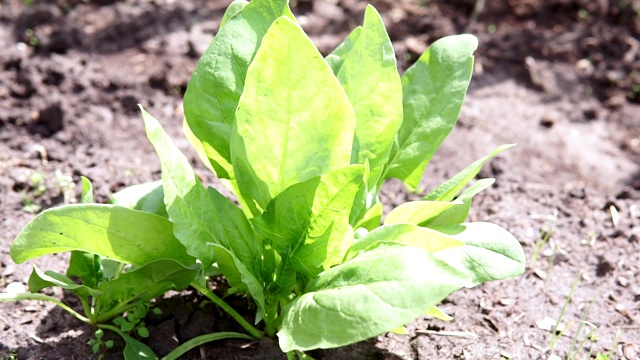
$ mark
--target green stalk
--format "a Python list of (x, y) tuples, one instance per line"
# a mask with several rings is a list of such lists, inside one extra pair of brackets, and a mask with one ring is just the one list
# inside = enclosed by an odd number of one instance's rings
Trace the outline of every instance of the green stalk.
[(577, 286), (582, 275), (582, 271), (581, 270), (573, 283), (571, 289), (567, 298), (565, 301), (555, 325), (552, 330), (552, 335), (551, 340), (549, 346), (549, 351), (552, 351), (557, 341), (559, 336), (557, 334), (558, 328), (566, 310), (568, 305), (571, 301), (574, 292)]
[(278, 314), (279, 301), (267, 301), (266, 304), (265, 313), (263, 319), (265, 323), (265, 329), (268, 337), (272, 337), (274, 336), (280, 323), (281, 319), (279, 319)]
[[(586, 322), (592, 307), (595, 301), (599, 295), (599, 293), (596, 293), (590, 302), (585, 312), (584, 312), (579, 325), (577, 329), (573, 339), (572, 344), (568, 353), (567, 359), (570, 360), (574, 358), (573, 352), (578, 339), (579, 334), (583, 327)], [(577, 356), (579, 351), (582, 349), (587, 338), (589, 338), (595, 330), (591, 330), (588, 335), (584, 337), (583, 341), (580, 343), (580, 347), (576, 351), (575, 357)]]
[(240, 333), (232, 332), (219, 332), (217, 333), (212, 333), (203, 335), (193, 338), (177, 347), (164, 357), (160, 360), (175, 360), (179, 359), (182, 355), (194, 348), (208, 342), (213, 341), (232, 338), (244, 339), (251, 340), (255, 340), (254, 338), (248, 335)]
[(92, 308), (87, 301), (87, 299), (82, 297), (78, 296), (81, 302), (84, 311), (87, 316), (92, 324), (93, 324), (97, 323), (96, 318), (92, 311)]
[(101, 329), (106, 329), (116, 333), (117, 334), (124, 338), (126, 334), (119, 328), (115, 326), (107, 324), (98, 324), (97, 327)]
[(121, 315), (130, 310), (136, 307), (136, 304), (133, 304), (126, 302), (120, 304), (113, 309), (97, 317), (96, 318), (96, 323), (104, 323), (116, 317)]
[(300, 351), (295, 350), (287, 353), (286, 352), (287, 358), (287, 360), (313, 360), (313, 358), (305, 353)]
[(211, 291), (211, 290), (197, 282), (198, 281), (193, 281), (190, 285), (201, 293), (205, 296), (215, 304), (221, 308), (226, 312), (242, 326), (252, 337), (256, 339), (260, 339), (264, 336), (263, 332), (257, 329), (245, 320), (239, 313)]
[(0, 294), (0, 302), (7, 301), (35, 300), (52, 302), (60, 307), (72, 315), (79, 320), (88, 324), (92, 324), (90, 320), (86, 317), (80, 314), (59, 300), (53, 297), (47, 295), (36, 293), (20, 293), (16, 294)]

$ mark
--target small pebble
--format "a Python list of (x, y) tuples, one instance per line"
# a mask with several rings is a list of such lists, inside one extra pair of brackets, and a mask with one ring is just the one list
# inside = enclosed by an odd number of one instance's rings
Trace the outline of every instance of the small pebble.
[(534, 272), (535, 275), (541, 279), (544, 280), (547, 278), (547, 274), (543, 271), (539, 269), (535, 269)]
[(626, 278), (622, 276), (619, 276), (617, 279), (618, 286), (619, 285), (623, 287), (628, 287), (629, 283), (629, 280)]
[[(543, 330), (552, 331), (553, 329), (556, 325), (556, 320), (552, 318), (548, 317), (545, 317), (544, 319), (537, 321), (536, 320), (536, 325), (539, 329)], [(557, 329), (556, 330), (561, 332), (564, 328), (563, 324), (559, 324)]]
[(499, 303), (504, 306), (508, 306), (512, 304), (513, 302), (513, 300), (509, 298), (503, 298), (499, 300)]
[(12, 282), (7, 285), (5, 291), (6, 293), (14, 295), (17, 294), (26, 292), (26, 288), (25, 285), (20, 282)]
[(635, 359), (639, 358), (637, 356), (638, 354), (633, 344), (626, 344), (624, 345), (623, 346), (623, 353), (626, 359), (633, 360), (631, 359)]
[(483, 314), (487, 314), (490, 313), (493, 309), (493, 305), (490, 300), (488, 300), (485, 298), (481, 298), (480, 303), (480, 307)]
[(539, 122), (540, 125), (545, 128), (552, 128), (557, 121), (557, 120), (554, 116), (550, 115), (547, 114), (542, 117)]

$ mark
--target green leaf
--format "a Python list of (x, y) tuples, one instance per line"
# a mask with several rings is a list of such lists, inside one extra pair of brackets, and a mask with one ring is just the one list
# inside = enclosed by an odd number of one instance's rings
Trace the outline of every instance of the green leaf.
[(347, 258), (352, 258), (363, 251), (369, 251), (383, 244), (398, 244), (405, 245), (421, 249), (430, 252), (438, 251), (450, 248), (461, 247), (465, 243), (438, 231), (432, 229), (420, 227), (416, 225), (406, 224), (398, 224), (386, 225), (379, 227), (360, 238), (348, 249)]
[(523, 249), (513, 235), (503, 228), (495, 224), (483, 222), (476, 222), (464, 224), (433, 227), (437, 230), (465, 243), (465, 246), (437, 251), (433, 255), (453, 267), (468, 274), (472, 281), (464, 286), (471, 286), (488, 281), (504, 279), (521, 275), (524, 271), (526, 261)]
[(102, 311), (110, 309), (114, 306), (129, 303), (133, 301), (141, 301), (145, 302), (163, 294), (169, 290), (175, 290), (179, 291), (185, 289), (194, 280), (198, 270), (197, 266), (186, 267), (178, 262), (168, 259), (162, 259), (147, 264), (134, 270), (122, 274), (115, 279), (101, 283), (98, 289), (102, 292), (103, 296), (96, 299), (96, 307)]
[(283, 311), (282, 325), (278, 334), (280, 346), (284, 352), (343, 346), (375, 336), (403, 325), (422, 315), (426, 309), (438, 303), (448, 294), (464, 285), (468, 281), (468, 277), (438, 260), (428, 253), (411, 247), (397, 246), (378, 248), (330, 269), (320, 275), (309, 287), (308, 292), (297, 298)]
[(345, 56), (337, 76), (347, 95), (356, 115), (356, 127), (353, 145), (351, 162), (363, 164), (368, 160), (371, 174), (368, 181), (372, 189), (376, 185), (387, 162), (394, 138), (403, 121), (402, 96), (402, 87), (397, 68), (394, 50), (381, 18), (373, 6), (368, 5), (365, 12), (365, 16), (362, 29), (353, 47)]
[(275, 297), (286, 297), (290, 296), (297, 283), (298, 278), (296, 270), (290, 257), (286, 257), (281, 259), (280, 262), (277, 264), (269, 275), (264, 277), (270, 280), (267, 284), (265, 291), (267, 295), (271, 295)]
[(109, 280), (117, 277), (123, 269), (123, 263), (105, 257), (101, 257), (100, 262), (103, 274), (103, 278)]
[(355, 116), (346, 96), (331, 70), (311, 41), (297, 24), (284, 16), (275, 21), (264, 38), (256, 56), (248, 71), (245, 87), (237, 109), (235, 126), (231, 140), (234, 170), (242, 197), (255, 200), (252, 212), (256, 217), (265, 209), (270, 200), (292, 185), (349, 165), (351, 149), (354, 134)]
[[(72, 251), (70, 256), (69, 267), (67, 270), (67, 276), (75, 276), (81, 279), (83, 284), (91, 288), (96, 288), (102, 279), (103, 275), (100, 262), (100, 257), (97, 255), (87, 253), (79, 251)], [(81, 176), (82, 192), (80, 202), (83, 203), (94, 203), (93, 185), (88, 178)]]
[(408, 333), (408, 332), (406, 328), (407, 327), (402, 326), (398, 327), (389, 331), (389, 332), (401, 335), (407, 335)]
[(241, 292), (250, 295), (256, 303), (258, 310), (255, 323), (258, 323), (264, 316), (265, 307), (264, 284), (247, 267), (239, 258), (225, 248), (212, 242), (210, 246), (215, 249), (217, 257), (217, 262), (218, 266), (222, 271), (230, 285), (232, 292)]
[(355, 195), (363, 184), (364, 167), (360, 165), (352, 165), (289, 187), (270, 202), (262, 216), (252, 220), (256, 229), (282, 257), (290, 257), (296, 269), (311, 279), (323, 270), (341, 261), (353, 238), (348, 221), (349, 216)]
[(514, 144), (508, 144), (506, 145), (502, 145), (498, 147), (485, 157), (477, 160), (466, 168), (444, 183), (439, 186), (423, 198), (423, 200), (427, 200), (450, 201), (477, 175), (487, 161), (507, 149), (516, 145)]
[(425, 313), (425, 315), (431, 317), (448, 322), (452, 320), (453, 318), (447, 314), (442, 310), (436, 306), (431, 306)]
[(171, 258), (183, 264), (194, 264), (194, 259), (186, 253), (184, 247), (173, 235), (173, 224), (166, 219), (156, 215), (113, 205), (91, 204), (73, 204), (46, 210), (37, 216), (26, 225), (15, 239), (10, 250), (11, 258), (18, 263), (47, 254), (76, 250), (88, 252), (130, 264), (141, 265), (163, 258)]
[(242, 11), (249, 3), (248, 1), (242, 0), (234, 0), (226, 9), (220, 24), (220, 30), (225, 25), (227, 21)]
[(80, 202), (83, 203), (93, 203), (94, 201), (93, 191), (93, 187), (89, 179), (81, 175), (82, 191)]
[(127, 321), (124, 317), (119, 317), (114, 320), (115, 324), (119, 326), (121, 331), (125, 332), (129, 332), (134, 329), (135, 325), (131, 322)]
[[(243, 88), (248, 67), (260, 45), (263, 37), (274, 20), (281, 16), (287, 16), (293, 19), (287, 0), (263, 0), (251, 2), (235, 15), (227, 19), (210, 46), (202, 56), (190, 80), (184, 99), (184, 109), (189, 128), (201, 142), (202, 146), (219, 178), (234, 179), (231, 162), (230, 141), (231, 128), (240, 96), (243, 92)], [(240, 5), (234, 5), (232, 12)]]
[(102, 292), (88, 286), (75, 284), (72, 280), (65, 276), (56, 272), (48, 270), (44, 272), (34, 265), (28, 283), (30, 292), (35, 293), (40, 291), (45, 288), (55, 286), (71, 291), (80, 297), (86, 299), (91, 296), (100, 296)]
[(429, 201), (410, 201), (402, 204), (390, 211), (389, 214), (385, 217), (384, 224), (386, 225), (390, 224), (409, 223), (423, 226), (440, 215), (453, 207), (464, 205), (460, 202)]
[(420, 58), (402, 76), (404, 120), (395, 140), (384, 178), (399, 178), (411, 189), (415, 189), (419, 183), (426, 167), (439, 146), (455, 125), (471, 78), (473, 67), (473, 53), (477, 47), (477, 40), (474, 36), (466, 34), (446, 37), (434, 42)]
[(466, 202), (472, 199), (474, 196), (488, 188), (495, 183), (495, 178), (485, 178), (483, 179), (479, 179), (460, 194), (456, 199), (458, 201)]
[(380, 226), (381, 220), (383, 213), (383, 206), (381, 202), (377, 202), (365, 212), (361, 219), (357, 222), (354, 228), (364, 228), (368, 230), (372, 230)]
[(119, 334), (125, 341), (125, 348), (123, 354), (125, 360), (157, 360), (158, 358), (153, 351), (153, 350), (146, 345), (130, 336), (120, 332)]
[(164, 202), (164, 194), (162, 186), (162, 181), (154, 181), (141, 184), (133, 185), (125, 188), (112, 195), (110, 202), (112, 204), (152, 213), (163, 217), (168, 218), (168, 214)]
[(148, 338), (150, 334), (148, 328), (144, 327), (139, 327), (137, 330), (138, 335), (143, 338)]
[(434, 201), (428, 200), (408, 202), (401, 205), (391, 211), (385, 219), (385, 224), (406, 223), (415, 224), (426, 227), (431, 227), (445, 225), (454, 225), (459, 224), (465, 221), (470, 210), (472, 197), (494, 183), (496, 179), (481, 179), (467, 189), (453, 201)]
[(164, 360), (177, 360), (185, 358), (183, 355), (193, 349), (208, 342), (226, 339), (240, 339), (252, 341), (256, 339), (246, 334), (233, 332), (217, 332), (215, 333), (209, 333), (195, 337), (185, 342), (173, 350), (162, 358)]
[[(98, 284), (102, 279), (103, 275), (99, 256), (79, 251), (72, 251), (69, 262), (69, 267), (67, 270), (67, 276), (75, 276), (81, 279), (83, 284), (91, 288), (97, 288)], [(82, 190), (80, 202), (83, 203), (94, 203), (93, 187), (91, 181), (87, 178), (81, 175)]]
[(187, 249), (187, 252), (201, 261), (204, 268), (210, 267), (215, 260), (214, 248), (205, 245), (211, 243), (219, 244), (231, 251), (256, 275), (260, 270), (260, 248), (247, 219), (239, 208), (213, 188), (205, 189), (191, 167), (188, 160), (173, 143), (159, 123), (151, 116), (143, 110), (143, 115), (148, 136), (155, 148), (161, 162), (164, 193), (168, 212), (174, 223), (174, 233)]
[(184, 133), (185, 137), (192, 146), (196, 152), (203, 165), (213, 173), (217, 173), (211, 164), (211, 163), (206, 152), (203, 144), (193, 133), (189, 127), (186, 118), (183, 118), (182, 128)]
[(492, 178), (482, 179), (477, 181), (456, 198), (455, 202), (461, 202), (461, 203), (445, 211), (429, 221), (420, 225), (431, 227), (442, 225), (450, 225), (459, 224), (465, 221), (467, 218), (471, 208), (472, 198), (477, 194), (492, 185), (496, 180)]
[(91, 288), (97, 288), (99, 284), (103, 279), (103, 273), (101, 263), (101, 257), (97, 255), (79, 251), (72, 251), (67, 272), (66, 271), (67, 276), (74, 276), (80, 278), (83, 284)]
[(329, 65), (332, 69), (333, 73), (337, 75), (342, 65), (347, 54), (352, 50), (358, 39), (362, 30), (361, 26), (355, 28), (342, 43), (330, 54), (324, 59)]

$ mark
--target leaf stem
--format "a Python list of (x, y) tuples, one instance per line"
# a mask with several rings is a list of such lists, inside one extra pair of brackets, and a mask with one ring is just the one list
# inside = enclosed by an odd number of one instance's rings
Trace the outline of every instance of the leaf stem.
[(97, 327), (102, 329), (106, 329), (114, 332), (124, 338), (126, 334), (119, 328), (113, 325), (105, 324), (98, 324)]
[(182, 355), (194, 348), (208, 342), (213, 341), (232, 338), (235, 338), (251, 340), (255, 340), (254, 338), (248, 335), (242, 333), (232, 332), (220, 332), (216, 333), (211, 333), (199, 336), (191, 339), (177, 347), (168, 354), (160, 360), (175, 360), (179, 359)]
[(16, 294), (0, 294), (0, 302), (7, 301), (35, 300), (52, 302), (60, 307), (66, 311), (79, 320), (88, 324), (92, 324), (91, 320), (77, 312), (65, 304), (61, 301), (53, 297), (44, 294), (36, 293), (20, 293)]
[(92, 307), (89, 304), (86, 298), (79, 296), (78, 297), (81, 302), (84, 311), (90, 321), (91, 325), (97, 323), (96, 318), (92, 311)]
[(110, 320), (115, 317), (123, 314), (131, 309), (135, 308), (136, 304), (132, 304), (128, 301), (117, 306), (113, 309), (107, 312), (96, 317), (96, 323), (104, 323)]
[(257, 329), (244, 319), (239, 313), (211, 291), (208, 287), (202, 285), (196, 281), (193, 281), (190, 285), (201, 293), (226, 312), (240, 324), (252, 337), (256, 339), (260, 339), (264, 336), (263, 332)]

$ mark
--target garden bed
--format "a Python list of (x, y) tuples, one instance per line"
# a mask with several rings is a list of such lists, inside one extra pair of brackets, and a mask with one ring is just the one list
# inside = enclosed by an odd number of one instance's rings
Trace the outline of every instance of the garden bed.
[[(588, 319), (596, 328), (597, 337), (579, 347), (588, 325), (577, 337), (581, 358), (590, 352), (608, 352), (619, 337), (615, 351), (620, 358), (636, 359), (640, 351), (639, 307), (640, 185), (640, 70), (638, 2), (608, 1), (606, 6), (580, 0), (532, 1), (492, 1), (474, 14), (475, 1), (432, 1), (425, 5), (407, 1), (373, 1), (384, 18), (403, 69), (434, 40), (453, 33), (472, 32), (480, 38), (474, 77), (458, 123), (430, 164), (420, 190), (429, 190), (502, 143), (519, 143), (490, 162), (480, 175), (497, 179), (495, 186), (477, 196), (471, 219), (492, 221), (510, 230), (522, 243), (531, 267), (522, 277), (460, 290), (447, 298), (441, 308), (455, 319), (448, 323), (424, 317), (408, 325), (409, 335), (388, 334), (344, 348), (311, 353), (315, 358), (342, 359), (408, 358), (437, 359), (546, 358), (552, 335), (539, 321), (559, 317), (575, 279), (581, 277), (561, 321), (568, 327), (551, 352), (564, 358), (569, 353), (579, 321), (595, 298)], [(181, 135), (181, 98), (197, 60), (217, 30), (227, 1), (55, 1), (24, 6), (23, 1), (5, 1), (0, 9), (0, 292), (10, 283), (26, 283), (31, 269), (28, 263), (16, 266), (8, 255), (11, 241), (36, 212), (77, 198), (80, 174), (92, 180), (98, 202), (106, 202), (111, 194), (127, 185), (159, 179), (160, 165), (145, 134), (137, 102), (157, 117), (187, 155), (206, 184), (215, 184)], [(93, 331), (50, 304), (28, 301), (0, 304), (0, 359), (16, 352), (19, 358), (88, 358), (93, 355), (87, 343)], [(160, 355), (180, 342), (207, 331), (240, 330), (211, 305), (200, 306), (202, 299), (187, 291), (182, 298), (169, 296), (158, 303), (165, 313), (148, 319), (151, 333), (148, 343)], [(294, 13), (323, 53), (329, 53), (362, 18), (365, 2), (345, 1), (298, 1)], [(232, 341), (208, 344), (190, 353), (188, 358), (275, 358), (282, 356), (275, 342), (265, 340), (255, 343)], [(386, 201), (395, 205), (419, 196), (407, 193), (399, 182), (390, 181), (382, 192)], [(63, 271), (67, 258), (57, 254), (33, 262), (44, 268)], [(55, 291), (54, 295), (72, 303), (73, 298)], [(537, 250), (535, 244), (548, 237), (548, 241)]]

